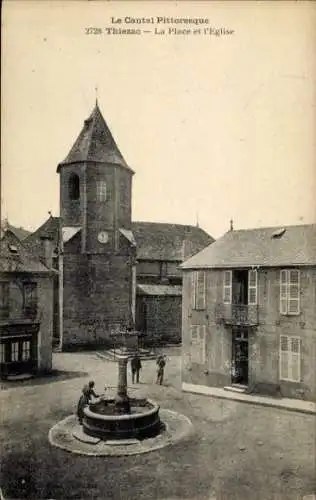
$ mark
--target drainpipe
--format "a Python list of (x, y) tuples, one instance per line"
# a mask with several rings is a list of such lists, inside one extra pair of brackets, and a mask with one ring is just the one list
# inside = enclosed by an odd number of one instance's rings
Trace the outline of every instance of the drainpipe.
[(58, 258), (59, 280), (58, 279), (59, 287), (59, 342), (59, 349), (61, 352), (63, 345), (63, 296), (64, 286), (63, 257), (63, 244), (62, 225), (60, 221), (59, 236), (59, 247)]
[(136, 313), (135, 315), (136, 309), (136, 264), (133, 258), (132, 265), (132, 281), (131, 300), (131, 306), (133, 325), (133, 329), (135, 329), (136, 325)]

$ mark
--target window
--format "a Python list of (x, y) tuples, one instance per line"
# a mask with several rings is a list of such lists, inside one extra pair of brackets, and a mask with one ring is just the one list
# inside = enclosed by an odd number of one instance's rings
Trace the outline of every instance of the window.
[(232, 301), (232, 271), (224, 271), (224, 275), (223, 294), (223, 300), (225, 304), (230, 304)]
[(72, 200), (78, 200), (80, 197), (80, 183), (79, 176), (76, 174), (72, 173), (69, 178), (68, 188), (69, 192), (69, 199)]
[(7, 282), (0, 282), (0, 316), (1, 318), (5, 318), (9, 316), (9, 283)]
[(3, 363), (6, 361), (6, 344), (2, 343), (0, 345), (0, 362)]
[(193, 309), (200, 310), (206, 309), (205, 308), (205, 272), (203, 271), (197, 271), (192, 273), (192, 305)]
[(106, 201), (107, 197), (107, 186), (105, 181), (101, 180), (98, 180), (96, 186), (96, 190), (97, 200), (101, 202)]
[(280, 380), (286, 380), (296, 382), (300, 382), (300, 366), (301, 362), (300, 357), (300, 338), (298, 337), (280, 335), (280, 355), (279, 359), (280, 375)]
[(16, 254), (18, 253), (18, 249), (16, 245), (9, 244), (8, 247), (9, 251), (12, 253)]
[(300, 275), (299, 270), (280, 270), (280, 313), (284, 315), (298, 315), (300, 312)]
[(160, 265), (160, 278), (162, 279), (167, 277), (167, 262), (161, 262)]
[(23, 287), (24, 308), (24, 312), (26, 316), (32, 315), (30, 316), (36, 315), (37, 309), (37, 284), (35, 283), (25, 283)]
[(18, 361), (19, 359), (19, 342), (12, 342), (11, 345), (11, 361)]
[(22, 342), (22, 359), (23, 361), (27, 361), (31, 359), (31, 342), (30, 340), (26, 340)]
[(249, 270), (248, 275), (248, 304), (251, 305), (256, 305), (257, 303), (257, 271), (255, 270)]
[(206, 331), (206, 325), (191, 325), (191, 329), (190, 331), (191, 337), (190, 344), (191, 342), (190, 357), (192, 363), (197, 363), (201, 364), (205, 363), (206, 359), (205, 353)]
[(121, 181), (120, 184), (120, 205), (125, 208), (129, 207), (128, 206), (129, 199), (128, 192), (128, 187), (125, 181)]

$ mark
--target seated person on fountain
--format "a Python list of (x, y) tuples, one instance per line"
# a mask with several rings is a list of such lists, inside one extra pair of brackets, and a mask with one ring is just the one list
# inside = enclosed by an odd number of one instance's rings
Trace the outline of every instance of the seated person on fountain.
[(88, 385), (88, 395), (89, 401), (90, 401), (92, 397), (97, 399), (97, 398), (101, 397), (99, 395), (95, 393), (94, 389), (95, 383), (94, 381), (90, 381)]
[(88, 390), (89, 390), (88, 386), (84, 386), (82, 390), (82, 394), (78, 402), (77, 409), (77, 414), (80, 425), (82, 425), (82, 423), (84, 415), (84, 409), (87, 405), (88, 407), (89, 401)]

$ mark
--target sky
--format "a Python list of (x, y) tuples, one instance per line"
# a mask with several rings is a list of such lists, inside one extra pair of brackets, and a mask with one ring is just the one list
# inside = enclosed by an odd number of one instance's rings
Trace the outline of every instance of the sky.
[[(315, 194), (316, 190), (316, 57), (316, 4), (312, 2), (156, 2), (58, 1), (6, 0), (2, 10), (2, 118), (1, 218), (7, 216), (11, 224), (34, 230), (48, 218), (48, 211), (57, 216), (59, 212), (59, 177), (56, 171), (58, 163), (64, 159), (94, 106), (97, 92), (99, 106), (126, 161), (136, 173), (133, 180), (133, 219), (199, 225), (216, 239), (227, 231), (232, 217), (235, 229), (316, 222)], [(208, 19), (207, 23), (200, 26), (175, 23), (157, 23), (156, 16)], [(106, 27), (151, 30), (140, 35), (106, 34)], [(204, 27), (232, 30), (232, 34), (219, 36), (204, 34)], [(154, 17), (154, 24), (134, 24), (125, 22), (127, 18)], [(168, 28), (185, 29), (201, 29), (201, 33), (169, 34)], [(85, 34), (88, 27), (96, 28), (102, 34)], [(112, 23), (112, 17), (121, 18), (123, 23)]]

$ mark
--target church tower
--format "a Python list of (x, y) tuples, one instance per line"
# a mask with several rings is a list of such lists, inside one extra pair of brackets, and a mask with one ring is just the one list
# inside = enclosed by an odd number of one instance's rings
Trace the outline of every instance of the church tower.
[(136, 246), (131, 227), (132, 180), (134, 172), (126, 163), (116, 144), (96, 102), (95, 107), (89, 117), (84, 122), (83, 128), (65, 160), (58, 165), (57, 171), (60, 176), (60, 213), (62, 241), (62, 248), (60, 264), (60, 293), (62, 340), (62, 345), (77, 344), (92, 344), (108, 341), (112, 329), (133, 326), (135, 294), (135, 270)]

